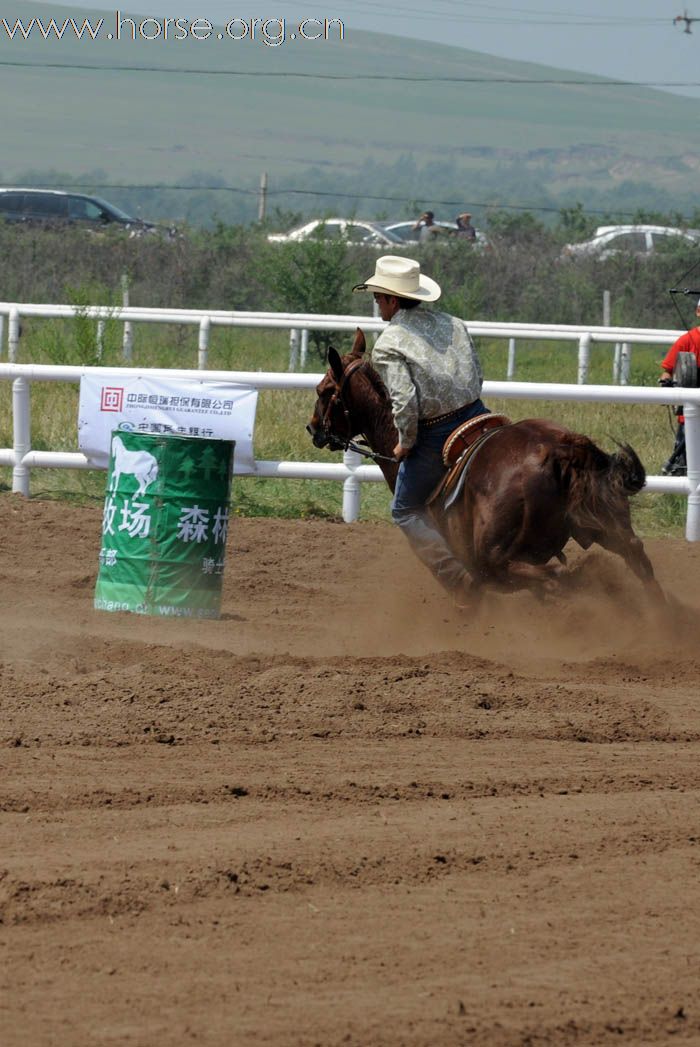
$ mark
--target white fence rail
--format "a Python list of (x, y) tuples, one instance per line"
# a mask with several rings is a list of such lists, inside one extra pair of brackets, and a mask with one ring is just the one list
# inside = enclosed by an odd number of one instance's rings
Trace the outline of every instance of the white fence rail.
[[(682, 494), (687, 496), (686, 539), (700, 542), (700, 389), (678, 389), (566, 384), (542, 384), (486, 381), (483, 396), (528, 400), (630, 403), (659, 406), (684, 401), (688, 471), (686, 477), (649, 476), (646, 489), (652, 492)], [(130, 368), (89, 368), (5, 363), (0, 365), (0, 381), (12, 381), (13, 448), (0, 449), (0, 466), (12, 467), (12, 490), (25, 495), (30, 494), (30, 471), (34, 468), (88, 469), (93, 467), (81, 452), (36, 451), (31, 448), (31, 384), (36, 381), (79, 382), (82, 375), (88, 373), (112, 382), (118, 377), (134, 375)], [(255, 461), (251, 476), (335, 480), (344, 482), (343, 517), (348, 522), (359, 518), (361, 483), (381, 481), (383, 477), (378, 467), (363, 464), (359, 455), (345, 453), (342, 465), (330, 462)], [(144, 372), (156, 377), (234, 382), (259, 389), (309, 390), (309, 417), (312, 410), (312, 391), (323, 376), (316, 374), (210, 371), (166, 369)]]
[[(197, 327), (197, 367), (206, 370), (212, 327), (230, 327), (286, 329), (290, 332), (289, 370), (294, 372), (299, 364), (305, 366), (309, 330), (353, 331), (360, 326), (368, 333), (381, 331), (386, 324), (376, 317), (364, 315), (313, 314), (203, 310), (189, 310), (130, 307), (80, 306), (0, 302), (0, 348), (4, 340), (4, 321), (7, 317), (7, 353), (9, 362), (18, 362), (22, 318), (68, 319), (80, 315), (96, 321), (96, 342), (98, 346), (103, 326), (110, 319), (123, 324), (122, 355), (125, 362), (130, 362), (133, 350), (134, 325), (138, 323), (174, 324)], [(468, 320), (472, 336), (508, 339), (507, 380), (513, 380), (516, 372), (516, 347), (518, 339), (569, 341), (577, 345), (577, 383), (584, 384), (588, 381), (591, 346), (597, 342), (614, 346), (611, 380), (615, 384), (628, 385), (633, 345), (653, 344), (668, 348), (682, 331), (612, 327), (489, 322)]]

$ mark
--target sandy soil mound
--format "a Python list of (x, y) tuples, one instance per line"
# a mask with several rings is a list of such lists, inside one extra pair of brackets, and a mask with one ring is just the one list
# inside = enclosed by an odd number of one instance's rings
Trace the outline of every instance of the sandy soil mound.
[(543, 604), (527, 593), (487, 596), (471, 619), (456, 614), (390, 526), (237, 519), (230, 535), (222, 620), (196, 622), (93, 611), (101, 512), (1, 495), (0, 795), (0, 1042), (4, 1046), (227, 1045), (523, 1045), (700, 1043), (697, 789), (700, 785), (700, 548), (681, 541), (648, 542), (648, 552), (671, 603), (653, 607), (620, 562), (604, 553), (574, 554), (570, 583), (561, 597)]

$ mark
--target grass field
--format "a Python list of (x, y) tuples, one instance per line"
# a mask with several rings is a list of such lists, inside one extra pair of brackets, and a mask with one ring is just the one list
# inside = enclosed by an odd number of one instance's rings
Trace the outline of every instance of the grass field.
[[(487, 399), (490, 409), (517, 419), (530, 416), (548, 417), (589, 435), (608, 451), (616, 440), (633, 444), (650, 474), (658, 473), (673, 444), (673, 420), (666, 408), (636, 406)], [(340, 518), (342, 505), (341, 483), (304, 480), (278, 480), (235, 477), (233, 488), (233, 511), (242, 516), (319, 517)], [(259, 395), (254, 452), (257, 460), (340, 460), (340, 455), (314, 449), (305, 430), (313, 405), (313, 396), (306, 392), (268, 391)], [(287, 371), (289, 353), (287, 333), (220, 329), (213, 330), (209, 361), (211, 369)], [(51, 383), (32, 383), (32, 446), (38, 450), (77, 450), (78, 385)], [(22, 362), (72, 364), (87, 363), (85, 335), (71, 322), (33, 321), (22, 340)], [(133, 364), (137, 367), (194, 367), (196, 359), (195, 329), (160, 328), (146, 324), (136, 327)], [(576, 381), (577, 351), (571, 343), (537, 343), (523, 341), (518, 344), (516, 379), (523, 382)], [(36, 469), (32, 472), (31, 495), (100, 503), (104, 497), (104, 472)], [(643, 535), (682, 535), (685, 516), (685, 498), (649, 494), (632, 500), (636, 525)], [(505, 340), (477, 340), (487, 381), (505, 379), (507, 352)], [(660, 353), (657, 347), (635, 347), (632, 360), (631, 384), (655, 384)], [(389, 519), (389, 493), (384, 484), (365, 484), (362, 489), (362, 519)], [(606, 384), (612, 380), (612, 347), (594, 346), (591, 357), (590, 382)], [(11, 383), (0, 383), (0, 447), (12, 447)], [(106, 333), (104, 364), (121, 364), (118, 325)], [(324, 368), (317, 354), (310, 351), (306, 371), (320, 373)], [(11, 469), (0, 469), (0, 486), (11, 488)]]
[[(611, 189), (626, 187), (616, 205), (628, 209), (633, 185), (644, 183), (646, 207), (664, 207), (657, 194), (663, 190), (669, 206), (692, 207), (696, 184), (695, 161), (687, 135), (696, 114), (693, 100), (642, 87), (611, 88), (599, 77), (575, 74), (573, 86), (506, 81), (560, 79), (557, 69), (503, 59), (460, 48), (388, 35), (350, 31), (341, 39), (273, 47), (228, 41), (155, 43), (142, 40), (107, 41), (106, 33), (91, 43), (64, 36), (60, 42), (35, 35), (25, 41), (0, 34), (0, 90), (14, 101), (5, 118), (2, 178), (9, 185), (30, 173), (54, 184), (65, 174), (144, 216), (207, 223), (218, 213), (254, 221), (261, 170), (269, 172), (269, 209), (306, 207), (309, 188), (342, 195), (322, 197), (310, 206), (356, 206), (370, 215), (412, 210), (417, 198), (458, 199), (468, 186), (467, 204), (477, 213), (480, 201), (546, 204), (548, 192), (570, 204), (583, 199), (607, 208)], [(48, 5), (27, 0), (12, 0), (2, 8), (6, 20), (88, 15), (89, 5)], [(158, 187), (194, 185), (193, 191), (176, 191), (159, 202)], [(152, 15), (145, 3), (128, 4), (130, 14)], [(205, 208), (199, 198), (207, 185), (221, 190), (209, 192)], [(388, 198), (377, 204), (366, 196), (379, 193)]]

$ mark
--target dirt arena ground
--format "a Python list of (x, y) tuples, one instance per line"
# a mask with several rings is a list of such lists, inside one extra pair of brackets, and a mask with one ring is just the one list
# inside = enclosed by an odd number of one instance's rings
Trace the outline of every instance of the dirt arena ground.
[(230, 535), (222, 620), (191, 623), (93, 611), (101, 511), (0, 495), (1, 720), (0, 725), (0, 1044), (4, 1047), (173, 1047), (186, 1044), (384, 1047), (700, 1043), (700, 654), (698, 643), (700, 548), (678, 540), (647, 543), (660, 581), (671, 593), (691, 595), (661, 614), (646, 607), (639, 587), (612, 556), (590, 553), (576, 562), (575, 583), (565, 597), (543, 606), (527, 594), (488, 597), (473, 621), (457, 618), (390, 526), (237, 519)]

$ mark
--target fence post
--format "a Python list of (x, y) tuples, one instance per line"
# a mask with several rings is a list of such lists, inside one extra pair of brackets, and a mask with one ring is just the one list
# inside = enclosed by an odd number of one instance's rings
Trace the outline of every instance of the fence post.
[(299, 349), (299, 342), (300, 338), (298, 329), (290, 329), (290, 351), (288, 371), (292, 372), (296, 371), (298, 365)]
[(611, 303), (610, 290), (603, 290), (603, 318), (602, 320), (603, 326), (610, 327)]
[(133, 348), (133, 331), (131, 321), (124, 321), (123, 337), (122, 356), (125, 361), (131, 361)]
[(0, 359), (2, 358), (3, 352), (4, 328), (4, 314), (0, 314)]
[(620, 343), (615, 343), (613, 362), (613, 367), (612, 380), (613, 384), (619, 384), (620, 380), (620, 371), (621, 349)]
[(590, 355), (590, 343), (591, 339), (589, 334), (584, 334), (579, 337), (578, 356), (578, 384), (586, 384), (588, 378)]
[(9, 362), (17, 362), (18, 348), (20, 336), (20, 317), (17, 309), (12, 309), (9, 314), (8, 333), (8, 358)]
[(516, 343), (515, 338), (510, 338), (508, 344), (507, 371), (507, 380), (513, 380), (515, 373), (515, 365)]
[(690, 489), (688, 497), (688, 502), (686, 522), (686, 539), (691, 542), (700, 541), (700, 405), (687, 403), (684, 407), (687, 471), (687, 477)]
[(97, 359), (101, 360), (103, 356), (104, 344), (105, 321), (101, 319), (97, 321), (96, 332), (96, 351)]
[(302, 329), (301, 334), (301, 350), (300, 359), (301, 367), (304, 368), (307, 362), (309, 338), (309, 333), (308, 329)]
[[(125, 361), (131, 361), (133, 348), (133, 331), (131, 322), (127, 320), (124, 321), (123, 335), (122, 356)], [(123, 273), (121, 278), (122, 290), (122, 304), (124, 308), (128, 308), (130, 303), (129, 290), (129, 282), (127, 273)]]
[(354, 474), (354, 470), (362, 463), (362, 457), (356, 452), (347, 449), (343, 455), (343, 463), (353, 474), (343, 481), (343, 508), (342, 512), (344, 523), (354, 522), (359, 518), (360, 508), (361, 483)]
[(207, 366), (208, 352), (211, 322), (209, 317), (203, 317), (199, 325), (198, 346), (198, 369), (204, 370)]
[(620, 367), (620, 384), (625, 385), (629, 384), (632, 348), (629, 343), (623, 343), (621, 348)]
[(12, 388), (13, 410), (13, 438), (14, 464), (12, 478), (12, 491), (29, 497), (30, 491), (30, 472), (28, 466), (22, 464), (22, 460), (31, 450), (30, 382), (21, 376), (13, 380)]

